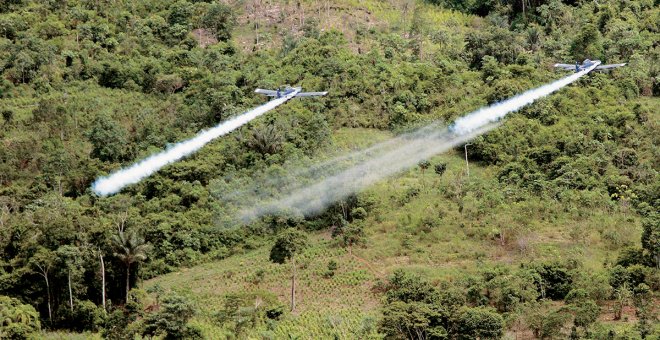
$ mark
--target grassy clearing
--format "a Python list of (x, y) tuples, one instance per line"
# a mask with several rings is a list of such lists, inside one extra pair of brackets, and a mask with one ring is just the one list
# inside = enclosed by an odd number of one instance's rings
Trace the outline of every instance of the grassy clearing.
[(475, 20), (474, 16), (445, 9), (418, 1), (401, 2), (366, 0), (350, 0), (328, 1), (306, 0), (299, 3), (286, 1), (271, 1), (266, 4), (252, 1), (237, 1), (232, 4), (239, 14), (238, 26), (233, 33), (233, 41), (244, 51), (249, 52), (281, 46), (284, 37), (288, 34), (299, 37), (303, 34), (304, 27), (314, 22), (320, 31), (336, 30), (343, 33), (353, 50), (369, 47), (369, 41), (360, 36), (371, 29), (404, 34), (408, 34), (414, 20), (422, 20), (425, 26), (443, 31), (451, 29), (453, 35), (445, 38), (450, 39), (461, 38), (455, 33), (465, 30)]

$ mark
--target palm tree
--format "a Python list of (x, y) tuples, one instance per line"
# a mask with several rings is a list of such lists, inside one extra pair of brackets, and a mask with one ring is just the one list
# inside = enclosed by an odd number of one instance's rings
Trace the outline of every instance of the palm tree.
[(112, 243), (115, 250), (114, 255), (120, 259), (126, 265), (126, 301), (128, 301), (128, 296), (130, 289), (130, 270), (133, 263), (139, 262), (145, 260), (147, 257), (147, 253), (150, 249), (150, 245), (146, 243), (144, 239), (134, 232), (125, 232), (121, 229), (117, 234), (112, 236)]
[(252, 130), (252, 134), (245, 141), (245, 142), (249, 148), (258, 152), (263, 155), (274, 154), (281, 150), (284, 137), (278, 128), (273, 123), (260, 128), (256, 128)]

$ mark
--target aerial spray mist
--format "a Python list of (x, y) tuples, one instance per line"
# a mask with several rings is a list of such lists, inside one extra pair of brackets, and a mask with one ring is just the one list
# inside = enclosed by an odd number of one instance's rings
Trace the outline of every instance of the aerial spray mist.
[[(572, 83), (589, 72), (599, 64), (595, 64), (589, 69), (576, 73), (535, 89), (530, 90), (509, 99), (475, 111), (458, 119), (447, 128), (432, 128), (424, 127), (412, 133), (398, 137), (396, 147), (390, 148), (381, 147), (377, 144), (369, 149), (383, 151), (364, 158), (361, 162), (350, 167), (337, 169), (334, 173), (327, 172), (325, 176), (277, 197), (252, 199), (248, 197), (243, 197), (243, 202), (250, 202), (250, 206), (244, 206), (239, 215), (240, 220), (246, 223), (258, 217), (283, 211), (297, 211), (305, 215), (318, 213), (333, 203), (372, 184), (381, 179), (411, 167), (423, 160), (461, 144), (498, 126), (498, 121), (509, 113), (513, 112)], [(252, 190), (240, 190), (244, 192), (257, 192), (261, 183), (257, 182)]]

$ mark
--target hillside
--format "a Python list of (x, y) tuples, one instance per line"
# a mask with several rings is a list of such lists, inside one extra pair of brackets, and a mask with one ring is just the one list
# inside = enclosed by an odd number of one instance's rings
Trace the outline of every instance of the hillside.
[[(0, 278), (0, 338), (305, 338), (389, 338), (393, 339), (536, 338), (632, 339), (660, 337), (657, 306), (660, 283), (660, 146), (660, 6), (652, 0), (561, 1), (557, 0), (509, 1), (401, 0), (277, 1), (52, 1), (16, 0), (0, 2)], [(362, 186), (312, 212), (300, 206), (276, 209), (261, 201), (293, 194), (353, 166), (351, 155), (373, 159), (382, 143), (406, 143), (415, 132), (441, 129), (460, 116), (573, 74), (552, 69), (555, 63), (573, 63), (587, 58), (628, 65), (608, 72), (594, 72), (498, 121), (492, 130), (367, 186)], [(96, 180), (266, 102), (254, 88), (274, 89), (287, 84), (309, 91), (330, 91), (327, 97), (292, 100), (113, 196), (101, 197), (90, 190)], [(404, 162), (392, 156), (383, 166)], [(292, 302), (292, 274), (297, 288)], [(373, 174), (353, 172), (363, 179)]]
[[(635, 245), (641, 234), (638, 220), (617, 207), (610, 213), (579, 206), (568, 211), (559, 203), (551, 204), (541, 199), (525, 201), (507, 209), (489, 206), (487, 198), (477, 198), (497, 185), (496, 173), (489, 168), (472, 164), (470, 179), (466, 181), (466, 198), (457, 202), (452, 196), (455, 186), (465, 175), (465, 163), (460, 152), (431, 159), (432, 164), (447, 163), (447, 171), (441, 176), (431, 170), (414, 169), (364, 192), (359, 197), (379, 198), (364, 222), (367, 241), (362, 245), (348, 248), (326, 231), (313, 233), (311, 247), (299, 256), (297, 310), (275, 325), (262, 324), (255, 330), (242, 330), (247, 338), (266, 336), (281, 338), (290, 334), (304, 338), (347, 338), (376, 336), (377, 310), (383, 299), (377, 289), (399, 267), (420, 274), (432, 282), (446, 282), (460, 287), (469, 276), (474, 279), (494, 268), (505, 270), (539, 261), (576, 261), (579, 269), (588, 273), (596, 273), (615, 260), (611, 250), (619, 248), (607, 235), (619, 231), (621, 245)], [(192, 320), (203, 328), (207, 337), (213, 338), (230, 335), (217, 324), (218, 313), (226, 306), (226, 297), (238, 294), (272, 294), (284, 303), (290, 296), (290, 272), (287, 267), (270, 262), (268, 256), (270, 244), (243, 251), (226, 259), (178, 271), (145, 282), (144, 286), (148, 291), (156, 287), (189, 297), (201, 312)], [(603, 329), (627, 330), (633, 323), (613, 319), (613, 306), (603, 305), (600, 318)], [(507, 333), (510, 338), (531, 337), (531, 331), (523, 326), (524, 310), (510, 317), (511, 327)], [(594, 284), (603, 284), (597, 273), (582, 277), (575, 285), (584, 289), (595, 289)], [(328, 277), (328, 264), (332, 260), (338, 264), (333, 276)], [(352, 139), (352, 130), (340, 130), (340, 138)], [(406, 198), (411, 189), (420, 191), (415, 197)], [(504, 241), (497, 235), (505, 230), (507, 234)], [(238, 327), (230, 322), (223, 324), (227, 328)], [(635, 320), (634, 313), (624, 316), (630, 320)]]

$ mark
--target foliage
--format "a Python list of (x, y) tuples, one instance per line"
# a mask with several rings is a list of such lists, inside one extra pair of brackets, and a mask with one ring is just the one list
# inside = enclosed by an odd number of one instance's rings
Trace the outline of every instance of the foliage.
[(275, 243), (270, 252), (270, 260), (274, 262), (282, 264), (293, 257), (307, 246), (308, 241), (305, 233), (293, 228), (289, 228), (280, 233), (277, 238)]
[(115, 251), (114, 255), (121, 261), (123, 262), (126, 267), (126, 299), (128, 299), (130, 288), (130, 279), (131, 265), (145, 260), (150, 249), (150, 245), (146, 244), (144, 239), (134, 231), (125, 232), (121, 229), (117, 234), (113, 235), (111, 240)]
[(504, 320), (500, 315), (493, 311), (481, 307), (475, 308), (467, 308), (465, 307), (459, 311), (457, 323), (457, 334), (459, 338), (465, 338), (496, 339), (502, 337), (504, 326)]
[(439, 163), (434, 166), (434, 169), (435, 173), (441, 176), (443, 175), (446, 170), (447, 166), (447, 164), (445, 163)]
[(18, 300), (7, 296), (0, 296), (0, 314), (2, 317), (2, 323), (0, 326), (0, 337), (11, 339), (25, 339), (41, 330), (41, 325), (39, 315), (35, 309), (31, 305), (23, 304)]
[(653, 213), (643, 221), (643, 230), (641, 243), (643, 248), (648, 254), (651, 258), (655, 260), (656, 268), (660, 269), (660, 217), (657, 213)]
[(550, 338), (561, 333), (561, 330), (566, 322), (570, 319), (570, 314), (566, 311), (560, 308), (554, 308), (548, 303), (537, 303), (526, 306), (524, 313), (527, 324), (529, 325), (533, 332), (535, 337), (543, 339), (546, 338)]
[[(237, 265), (215, 281), (234, 283), (211, 290), (224, 296), (237, 290), (266, 289), (279, 293), (289, 279), (287, 271), (269, 262), (267, 245), (281, 230), (293, 227), (322, 233), (331, 228), (351, 254), (315, 234), (305, 248), (290, 240), (281, 242), (272, 259), (284, 263), (294, 252), (301, 282), (316, 287), (310, 297), (303, 293), (301, 318), (287, 316), (244, 328), (248, 337), (306, 335), (308, 321), (317, 337), (374, 337), (378, 300), (385, 295), (384, 311), (430, 336), (456, 336), (458, 309), (492, 307), (506, 318), (508, 331), (513, 331), (512, 315), (544, 298), (585, 301), (583, 310), (574, 303), (561, 313), (547, 306), (530, 313), (530, 325), (539, 336), (568, 329), (566, 314), (573, 314), (577, 334), (587, 336), (597, 324), (595, 304), (634, 305), (640, 314), (639, 331), (614, 321), (627, 332), (649, 333), (654, 321), (639, 302), (645, 286), (653, 292), (658, 289), (658, 183), (657, 140), (659, 80), (658, 5), (652, 1), (408, 1), (268, 2), (210, 2), (181, 0), (161, 2), (25, 1), (0, 1), (0, 140), (0, 293), (31, 303), (48, 329), (100, 331), (110, 338), (130, 338), (141, 333), (149, 314), (126, 291), (141, 281), (213, 261), (232, 261), (260, 253), (254, 272)], [(470, 142), (470, 178), (465, 178), (462, 149), (420, 164), (422, 171), (403, 172), (313, 216), (266, 219), (245, 225), (235, 218), (241, 204), (252, 204), (241, 189), (260, 175), (286, 172), (290, 164), (346, 153), (434, 120), (450, 122), (462, 114), (564, 76), (548, 71), (555, 62), (569, 63), (586, 58), (629, 64), (607, 74), (593, 74), (511, 115), (496, 129)], [(284, 84), (299, 85), (309, 90), (329, 90), (329, 96), (309, 101), (293, 101), (113, 197), (98, 197), (89, 190), (93, 180), (262, 103), (253, 93), (255, 87), (274, 88)], [(233, 322), (201, 328), (207, 338), (223, 338)], [(394, 275), (383, 293), (369, 290), (378, 276)], [(273, 189), (259, 188), (264, 197), (287, 189), (274, 184)], [(420, 274), (416, 279), (396, 272), (402, 266)], [(196, 314), (189, 325), (208, 322), (207, 314)], [(567, 258), (584, 260), (582, 268), (562, 263)], [(339, 266), (328, 268), (328, 252)], [(341, 304), (330, 295), (347, 296)]]
[(228, 294), (225, 298), (224, 309), (218, 312), (218, 320), (221, 324), (225, 324), (235, 334), (240, 335), (252, 329), (257, 329), (261, 327), (270, 320), (279, 320), (284, 312), (284, 307), (271, 292), (251, 292), (249, 293), (242, 293)]
[(388, 338), (427, 339), (441, 339), (447, 337), (447, 332), (442, 325), (438, 325), (441, 314), (433, 308), (430, 304), (419, 302), (410, 302), (396, 301), (387, 305), (383, 312), (383, 318), (380, 325), (380, 331), (386, 334)]
[(146, 318), (145, 323), (144, 335), (152, 336), (164, 333), (164, 339), (179, 339), (183, 338), (192, 339), (201, 339), (200, 330), (187, 324), (189, 319), (194, 315), (195, 309), (187, 299), (178, 295), (169, 295), (163, 298), (161, 308), (158, 312), (151, 314)]
[(572, 282), (571, 276), (567, 269), (561, 263), (552, 263), (550, 264), (543, 264), (537, 265), (534, 269), (535, 273), (537, 274), (536, 281), (537, 288), (542, 298), (547, 298), (555, 300), (562, 300), (569, 293)]
[(215, 3), (209, 7), (202, 19), (202, 22), (205, 27), (209, 28), (218, 40), (223, 41), (227, 41), (231, 36), (231, 32), (236, 22), (235, 15), (230, 7), (222, 3)]
[(438, 297), (438, 293), (434, 287), (417, 275), (398, 269), (391, 276), (388, 283), (385, 288), (387, 301), (391, 303), (395, 301), (411, 302), (415, 301), (429, 303), (437, 301)]

